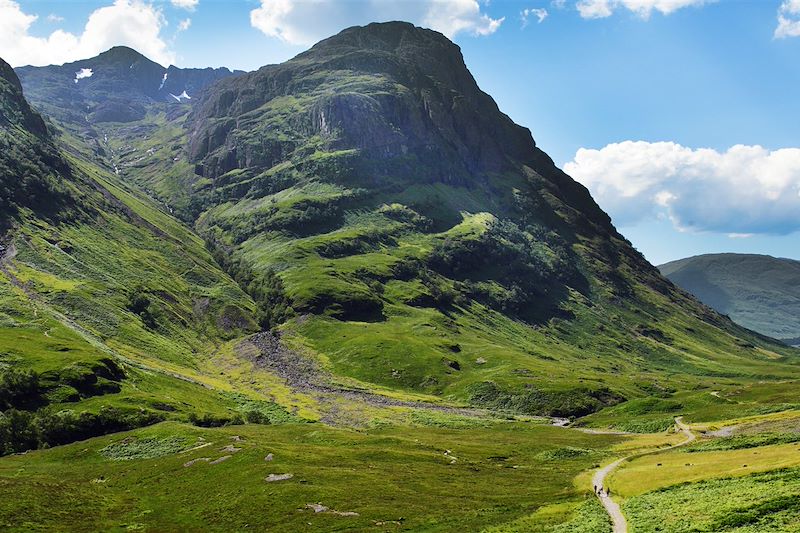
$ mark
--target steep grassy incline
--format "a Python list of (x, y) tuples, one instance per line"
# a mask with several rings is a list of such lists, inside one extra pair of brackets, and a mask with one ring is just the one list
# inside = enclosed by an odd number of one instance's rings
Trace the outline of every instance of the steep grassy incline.
[(193, 377), (210, 353), (227, 341), (256, 330), (253, 301), (218, 267), (201, 240), (182, 224), (158, 209), (151, 201), (120, 183), (115, 175), (76, 154), (60, 151), (41, 118), (28, 107), (14, 72), (0, 62), (0, 142), (11, 149), (0, 151), (0, 181), (3, 185), (6, 218), (0, 240), (0, 455), (46, 444), (55, 444), (150, 423), (170, 417), (206, 416), (223, 420), (235, 416), (242, 402), (200, 385)]
[(694, 295), (703, 302), (723, 314), (729, 315), (736, 323), (774, 338), (800, 345), (800, 261), (760, 255), (730, 253), (726, 254), (711, 254), (692, 257), (664, 264), (659, 267), (663, 274), (676, 284)]
[(279, 278), (290, 307), (274, 319), (292, 342), (318, 355), (334, 372), (381, 385), (461, 397), (485, 405), (539, 412), (580, 414), (659, 387), (692, 387), (712, 376), (740, 379), (797, 375), (794, 354), (742, 330), (674, 288), (620, 236), (586, 190), (560, 171), (535, 145), (527, 129), (515, 125), (475, 83), (455, 45), (437, 33), (399, 22), (347, 29), (288, 62), (215, 83), (197, 100), (187, 121), (189, 154), (198, 175), (189, 215), (227, 267)]
[[(184, 220), (193, 224), (219, 263), (253, 297), (260, 326), (280, 328), (284, 342), (345, 382), (452, 398), (485, 406), (534, 413), (581, 415), (630, 398), (704, 386), (710, 377), (733, 383), (797, 377), (796, 353), (738, 327), (674, 287), (618, 233), (584, 188), (560, 171), (535, 144), (528, 130), (513, 123), (474, 82), (457, 47), (440, 34), (403, 23), (388, 23), (348, 29), (287, 62), (212, 83), (185, 105), (148, 104), (143, 118), (126, 122), (66, 123), (62, 139), (82, 158), (108, 166), (123, 183), (149, 192)], [(46, 106), (38, 78), (26, 74), (24, 81), (38, 105)], [(61, 102), (60, 116), (67, 117), (74, 103)]]

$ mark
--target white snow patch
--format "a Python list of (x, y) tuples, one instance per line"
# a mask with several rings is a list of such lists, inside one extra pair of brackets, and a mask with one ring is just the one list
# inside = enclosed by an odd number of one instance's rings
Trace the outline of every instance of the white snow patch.
[(168, 72), (165, 72), (162, 79), (161, 83), (158, 90), (160, 91), (163, 87), (168, 77)]
[(180, 95), (175, 95), (171, 93), (170, 94), (177, 102), (181, 102), (185, 100), (189, 100), (192, 98), (186, 93), (185, 89)]
[(75, 77), (74, 82), (77, 83), (81, 79), (88, 78), (92, 76), (93, 74), (93, 70), (89, 68), (83, 68), (81, 69), (75, 73)]

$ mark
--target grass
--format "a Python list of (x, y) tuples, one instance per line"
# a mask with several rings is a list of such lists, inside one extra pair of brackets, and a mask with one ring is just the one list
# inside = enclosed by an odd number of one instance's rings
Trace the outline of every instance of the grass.
[[(458, 429), (429, 427), (417, 428), (390, 426), (361, 433), (313, 424), (270, 426), (251, 425), (205, 430), (168, 422), (145, 429), (38, 452), (0, 459), (0, 526), (9, 531), (55, 528), (69, 530), (138, 528), (163, 531), (195, 529), (218, 531), (277, 528), (294, 531), (374, 528), (378, 521), (391, 528), (432, 531), (473, 530), (511, 522), (548, 504), (577, 503), (583, 491), (572, 487), (572, 478), (621, 437), (591, 435), (529, 423), (508, 423)], [(588, 454), (544, 462), (538, 457), (545, 450), (570, 446), (588, 450)], [(304, 510), (306, 504), (319, 502), (335, 510), (359, 512), (359, 516), (345, 517)], [(269, 473), (293, 473), (293, 479), (271, 483), (263, 481)], [(189, 462), (206, 456), (211, 460), (228, 454), (233, 457), (216, 465), (205, 461)], [(199, 442), (209, 445), (185, 452), (179, 450)], [(567, 513), (553, 518), (555, 523), (570, 519)], [(222, 451), (228, 444), (242, 449), (238, 452)], [(203, 507), (196, 504), (199, 493), (205, 495)], [(109, 460), (110, 451), (126, 460)], [(273, 462), (263, 460), (269, 452), (275, 456)], [(54, 493), (69, 495), (54, 499)]]
[(184, 451), (189, 447), (189, 441), (186, 437), (175, 436), (160, 438), (156, 437), (134, 438), (126, 438), (108, 445), (101, 449), (99, 453), (108, 458), (117, 461), (125, 461), (139, 459), (149, 459), (171, 455)]
[(654, 532), (673, 533), (712, 531), (722, 531), (740, 533), (763, 533), (796, 531), (800, 525), (800, 505), (796, 496), (800, 490), (800, 469), (789, 468), (733, 478), (723, 478), (688, 484), (683, 484), (637, 496), (624, 501), (623, 512), (629, 517), (632, 532), (640, 533)]
[(678, 450), (646, 456), (631, 460), (610, 475), (609, 484), (613, 491), (623, 497), (634, 496), (682, 482), (694, 482), (722, 476), (745, 476), (753, 473), (800, 465), (800, 451), (796, 444), (779, 444), (752, 448), (684, 453)]

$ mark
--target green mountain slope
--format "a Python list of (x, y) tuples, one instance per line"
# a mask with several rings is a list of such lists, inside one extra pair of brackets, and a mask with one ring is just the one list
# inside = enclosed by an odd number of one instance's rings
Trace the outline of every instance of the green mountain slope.
[(737, 323), (768, 336), (800, 344), (800, 262), (793, 260), (760, 255), (731, 254), (711, 254), (692, 257), (664, 264), (659, 267), (663, 274), (679, 286), (690, 292), (703, 302), (719, 312), (729, 316)]
[(658, 380), (699, 381), (710, 375), (794, 374), (793, 366), (781, 368), (782, 350), (748, 334), (675, 290), (616, 230), (584, 189), (558, 169), (535, 145), (527, 129), (515, 125), (475, 83), (456, 46), (439, 34), (398, 22), (345, 30), (286, 63), (218, 82), (200, 96), (187, 120), (190, 158), (207, 185), (196, 190), (190, 215), (212, 248), (257, 272), (275, 272), (282, 281), (294, 314), (281, 326), (287, 337), (314, 353), (335, 372), (380, 385), (455, 396), (487, 405), (513, 405), (525, 409), (578, 414), (617, 400), (606, 389), (625, 394)]
[[(681, 439), (670, 431), (679, 415), (709, 437), (722, 425), (762, 424), (771, 413), (783, 428), (797, 407), (798, 352), (737, 325), (671, 284), (619, 234), (585, 189), (566, 175), (476, 85), (455, 45), (437, 33), (400, 22), (347, 29), (288, 62), (212, 81), (205, 70), (166, 77), (199, 84), (189, 101), (160, 95), (164, 69), (131, 50), (118, 48), (72, 65), (19, 68), (25, 92), (44, 120), (28, 106), (13, 70), (0, 68), (0, 142), (14, 151), (0, 154), (5, 221), (0, 229), (0, 456), (0, 530), (246, 530), (605, 531), (611, 523), (590, 492), (591, 470), (624, 455), (654, 452)], [(579, 431), (530, 414), (577, 417), (576, 424), (617, 428), (634, 433)], [(771, 464), (766, 445), (735, 463)], [(771, 467), (797, 464), (794, 447)], [(683, 477), (697, 471), (692, 458), (678, 461)], [(669, 477), (658, 462), (653, 479)], [(75, 82), (76, 67), (93, 69)]]
[[(218, 262), (256, 300), (254, 318), (264, 327), (278, 327), (285, 345), (313, 360), (317, 367), (352, 386), (433, 395), (473, 404), (535, 413), (578, 415), (657, 390), (695, 387), (712, 376), (737, 381), (794, 377), (797, 368), (794, 352), (749, 333), (677, 290), (622, 237), (583, 187), (561, 172), (535, 144), (528, 130), (514, 124), (476, 84), (466, 67), (458, 47), (439, 34), (403, 23), (387, 23), (346, 30), (287, 62), (209, 84), (187, 104), (173, 106), (153, 100), (145, 108), (145, 117), (123, 123), (90, 118), (88, 123), (63, 122), (76, 102), (58, 102), (65, 143), (84, 158), (112, 170), (128, 186), (149, 192), (197, 230)], [(22, 79), (36, 106), (54, 105), (41, 95), (50, 67), (26, 68)], [(273, 371), (288, 372), (267, 347), (256, 348)]]
[(188, 377), (206, 355), (226, 341), (255, 330), (252, 300), (216, 265), (200, 239), (179, 222), (159, 210), (150, 200), (125, 186), (112, 174), (77, 154), (63, 151), (39, 115), (32, 111), (22, 95), (20, 84), (12, 69), (0, 61), (0, 145), (0, 163), (4, 224), (0, 240), (0, 412), (0, 454), (45, 444), (53, 444), (150, 423), (169, 417), (185, 418), (190, 415), (235, 416), (238, 405)]

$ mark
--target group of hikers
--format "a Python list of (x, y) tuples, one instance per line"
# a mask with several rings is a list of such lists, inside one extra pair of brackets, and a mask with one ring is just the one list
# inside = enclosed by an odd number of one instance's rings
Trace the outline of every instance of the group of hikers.
[(610, 489), (606, 488), (605, 490), (602, 486), (600, 487), (594, 484), (594, 488), (595, 494), (601, 497), (609, 497), (610, 495)]

